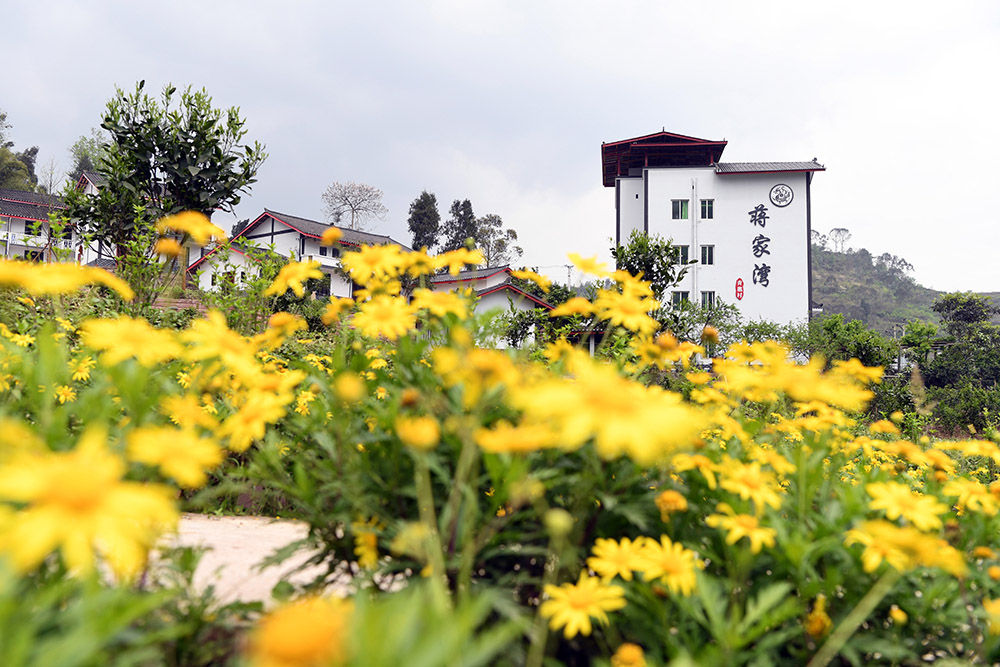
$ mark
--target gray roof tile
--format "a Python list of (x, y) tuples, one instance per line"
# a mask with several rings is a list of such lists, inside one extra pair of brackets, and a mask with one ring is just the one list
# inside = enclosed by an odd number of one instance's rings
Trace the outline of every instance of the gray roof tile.
[(742, 162), (716, 163), (716, 173), (721, 174), (748, 173), (802, 172), (807, 171), (822, 171), (826, 168), (814, 160), (809, 162)]
[(299, 217), (265, 208), (265, 213), (283, 221), (301, 231), (314, 236), (320, 236), (331, 227), (336, 227), (342, 231), (341, 241), (350, 244), (359, 245), (364, 244), (369, 245), (392, 244), (398, 245), (409, 251), (409, 248), (388, 236), (350, 229)]

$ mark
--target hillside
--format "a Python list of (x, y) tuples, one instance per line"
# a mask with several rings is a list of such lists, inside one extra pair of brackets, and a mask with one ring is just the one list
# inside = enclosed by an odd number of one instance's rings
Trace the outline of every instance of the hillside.
[[(813, 299), (822, 305), (825, 314), (842, 313), (846, 318), (862, 320), (868, 327), (887, 333), (910, 320), (939, 321), (931, 306), (944, 292), (927, 288), (916, 283), (910, 275), (912, 266), (903, 259), (887, 253), (875, 257), (865, 249), (837, 252), (813, 245)], [(994, 303), (1000, 304), (1000, 292), (982, 293), (993, 298)]]

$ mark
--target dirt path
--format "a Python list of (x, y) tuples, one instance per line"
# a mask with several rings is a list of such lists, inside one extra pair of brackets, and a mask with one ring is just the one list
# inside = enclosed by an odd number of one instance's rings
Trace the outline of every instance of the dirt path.
[[(200, 547), (207, 549), (195, 574), (195, 586), (199, 591), (211, 583), (215, 585), (217, 598), (223, 602), (263, 600), (266, 605), (270, 598), (272, 589), (284, 575), (308, 559), (308, 552), (299, 552), (281, 565), (259, 570), (258, 564), (278, 549), (307, 535), (309, 527), (302, 522), (261, 517), (221, 516), (194, 514), (183, 514), (175, 537), (167, 541), (170, 545)], [(292, 582), (303, 582), (312, 579), (320, 570), (314, 567), (289, 577)]]

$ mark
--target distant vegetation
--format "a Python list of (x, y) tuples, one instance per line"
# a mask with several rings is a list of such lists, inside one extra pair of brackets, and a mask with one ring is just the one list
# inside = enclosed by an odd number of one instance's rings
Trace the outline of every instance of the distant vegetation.
[[(832, 243), (833, 232), (829, 235), (821, 235), (814, 232), (812, 269), (813, 300), (823, 305), (824, 314), (843, 314), (845, 318), (862, 320), (869, 328), (888, 333), (913, 320), (940, 323), (941, 319), (931, 306), (946, 293), (916, 284), (911, 274), (913, 266), (903, 258), (887, 253), (875, 256), (866, 249), (843, 249), (844, 243)], [(997, 302), (998, 292), (982, 294), (991, 297)]]

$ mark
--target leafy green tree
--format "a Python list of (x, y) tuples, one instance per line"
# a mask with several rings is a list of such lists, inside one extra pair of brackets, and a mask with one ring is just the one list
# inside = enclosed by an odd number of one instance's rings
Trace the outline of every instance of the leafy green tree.
[(144, 92), (144, 82), (139, 82), (131, 93), (119, 89), (107, 105), (101, 126), (109, 135), (105, 159), (96, 169), (107, 181), (97, 195), (84, 195), (71, 185), (66, 189), (67, 215), (96, 238), (119, 247), (161, 217), (186, 210), (197, 211), (209, 216), (217, 210), (231, 211), (253, 182), (266, 153), (261, 143), (243, 144), (245, 122), (236, 106), (223, 111), (215, 108), (207, 91), (188, 88), (177, 97), (177, 88), (169, 84), (157, 100)]
[(438, 210), (436, 196), (424, 190), (411, 204), (409, 210), (408, 226), (412, 236), (412, 248), (417, 249), (425, 247), (430, 251), (438, 242), (438, 236), (440, 225), (440, 214)]
[(918, 366), (926, 367), (933, 344), (938, 332), (937, 325), (915, 320), (907, 323), (900, 341), (901, 346)]
[(29, 191), (34, 190), (28, 169), (8, 147), (0, 146), (0, 187)]
[(626, 244), (612, 247), (611, 252), (618, 269), (625, 270), (634, 275), (641, 274), (643, 279), (649, 282), (656, 298), (662, 300), (664, 294), (681, 280), (688, 270), (686, 265), (681, 264), (672, 242), (655, 235), (651, 236), (635, 229), (630, 235)]
[(990, 298), (968, 292), (946, 294), (933, 304), (932, 309), (941, 316), (944, 329), (949, 336), (956, 337), (966, 336), (973, 329), (980, 327), (1000, 312), (1000, 308), (994, 305)]
[(483, 253), (486, 266), (495, 266), (508, 265), (523, 254), (523, 249), (516, 244), (518, 237), (517, 233), (514, 229), (504, 228), (501, 216), (494, 214), (488, 214), (477, 219), (475, 235), (476, 245)]
[(473, 212), (472, 205), (469, 199), (455, 200), (451, 206), (449, 219), (445, 222), (441, 230), (443, 241), (440, 249), (445, 252), (458, 249), (465, 246), (467, 239), (475, 239), (476, 229), (476, 218)]
[(867, 366), (887, 367), (897, 359), (898, 345), (892, 340), (875, 331), (868, 329), (861, 320), (846, 320), (841, 313), (826, 317), (814, 319), (809, 324), (807, 338), (805, 342), (806, 351), (811, 355), (820, 353), (828, 362), (856, 358)]
[(96, 172), (106, 154), (108, 139), (104, 133), (97, 129), (92, 129), (90, 135), (82, 135), (74, 142), (69, 151), (73, 161), (73, 166), (69, 173), (69, 179), (73, 184), (77, 183), (84, 171)]

